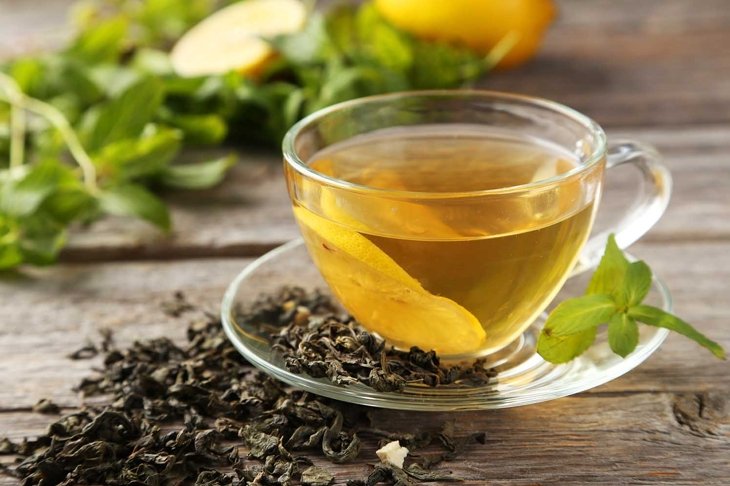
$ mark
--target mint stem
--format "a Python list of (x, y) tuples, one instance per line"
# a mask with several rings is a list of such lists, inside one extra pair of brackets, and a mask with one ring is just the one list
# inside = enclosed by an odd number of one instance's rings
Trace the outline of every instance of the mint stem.
[(22, 107), (23, 95), (16, 83), (9, 77), (0, 73), (0, 86), (5, 92), (4, 100), (10, 104), (11, 108), (10, 129), (11, 133), (10, 146), (10, 158), (9, 167), (13, 168), (21, 166), (24, 160), (24, 151), (26, 122), (25, 111)]
[[(81, 169), (85, 186), (93, 194), (99, 194), (99, 189), (97, 183), (96, 169), (90, 157), (79, 140), (76, 133), (62, 112), (53, 106), (40, 100), (25, 95), (14, 80), (9, 76), (0, 71), (0, 84), (6, 92), (6, 99), (14, 109), (21, 111), (26, 110), (36, 113), (49, 121), (60, 133), (72, 156)], [(22, 164), (23, 152), (17, 148), (15, 153), (11, 153), (11, 168)], [(24, 126), (19, 139), (15, 133), (13, 139), (14, 146), (23, 145), (24, 131)], [(19, 154), (20, 159), (16, 160)], [(24, 115), (22, 119), (24, 125)]]

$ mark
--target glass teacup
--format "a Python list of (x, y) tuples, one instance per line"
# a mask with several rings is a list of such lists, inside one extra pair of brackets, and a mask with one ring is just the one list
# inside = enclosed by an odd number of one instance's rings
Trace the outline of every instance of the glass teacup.
[[(607, 146), (605, 134), (595, 122), (566, 106), (537, 98), (483, 91), (434, 91), (401, 93), (359, 99), (329, 107), (306, 118), (291, 128), (284, 141), (286, 177), (294, 211), (311, 257), (340, 303), (366, 328), (398, 347), (432, 349), (448, 359), (494, 353), (516, 340), (545, 309), (571, 274), (596, 264), (608, 233), (613, 231), (622, 248), (636, 241), (658, 220), (668, 203), (671, 179), (653, 148), (626, 141)], [(624, 163), (636, 164), (642, 175), (641, 196), (615, 228), (589, 238), (602, 190), (604, 170)]]

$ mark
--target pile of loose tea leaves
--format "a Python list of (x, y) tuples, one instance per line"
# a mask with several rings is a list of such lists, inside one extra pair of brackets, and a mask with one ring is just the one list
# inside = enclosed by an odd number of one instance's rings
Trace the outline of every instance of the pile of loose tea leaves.
[(463, 384), (472, 386), (490, 383), (496, 375), (494, 370), (485, 368), (483, 359), (466, 365), (443, 366), (434, 351), (424, 351), (414, 346), (408, 351), (402, 351), (386, 345), (382, 339), (364, 330), (350, 316), (344, 315), (336, 308), (331, 298), (318, 292), (307, 292), (300, 287), (282, 288), (275, 296), (263, 296), (240, 316), (241, 321), (260, 328), (268, 334), (274, 349), (284, 358), (286, 367), (293, 373), (304, 373), (316, 378), (326, 378), (336, 385), (346, 385), (360, 382), (382, 392), (400, 391), (408, 384), (421, 384), (432, 386), (455, 384)]
[[(358, 457), (362, 444), (379, 445), (396, 440), (413, 452), (402, 469), (386, 464), (371, 465), (364, 478), (345, 481), (350, 486), (385, 484), (410, 485), (425, 482), (460, 481), (448, 472), (434, 467), (452, 459), (474, 443), (484, 443), (484, 433), (459, 437), (448, 422), (438, 434), (427, 431), (403, 432), (383, 430), (369, 409), (319, 397), (290, 389), (254, 369), (226, 339), (218, 319), (209, 315), (190, 324), (185, 345), (163, 338), (139, 341), (127, 348), (117, 348), (110, 332), (103, 333), (101, 344), (90, 343), (68, 357), (75, 360), (103, 356), (103, 366), (79, 384), (77, 389), (89, 398), (83, 408), (51, 422), (45, 434), (18, 442), (0, 438), (0, 455), (14, 455), (17, 463), (7, 467), (0, 464), (0, 472), (17, 477), (23, 485), (61, 485), (86, 484), (133, 485), (328, 485), (335, 482), (334, 474), (321, 465), (324, 460), (342, 464)], [(270, 299), (257, 305), (258, 313), (291, 307), (292, 319), (303, 319), (304, 307), (312, 316), (332, 307), (320, 296), (307, 296), (297, 290), (286, 290), (279, 297), (299, 295), (294, 301)], [(167, 312), (172, 315), (196, 312), (180, 295)], [(33, 408), (39, 413), (58, 414), (59, 408), (46, 399)], [(372, 357), (378, 345), (357, 334)], [(431, 358), (431, 373), (443, 381), (437, 359)], [(407, 352), (400, 359), (405, 370), (415, 365)]]

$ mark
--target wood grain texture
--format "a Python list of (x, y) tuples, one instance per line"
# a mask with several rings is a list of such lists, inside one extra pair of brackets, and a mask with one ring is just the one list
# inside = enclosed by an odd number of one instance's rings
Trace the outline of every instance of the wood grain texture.
[[(728, 348), (730, 344), (730, 304), (726, 293), (730, 279), (730, 49), (730, 11), (727, 0), (559, 0), (560, 17), (535, 61), (519, 70), (491, 75), (481, 86), (553, 98), (583, 111), (608, 128), (610, 138), (629, 137), (656, 144), (665, 155), (675, 181), (675, 192), (667, 215), (633, 252), (648, 262), (673, 291), (676, 312)], [(77, 407), (79, 399), (71, 389), (98, 361), (70, 361), (65, 356), (105, 326), (114, 329), (121, 347), (139, 338), (166, 336), (182, 340), (187, 316), (172, 318), (163, 309), (176, 290), (184, 290), (190, 301), (216, 310), (225, 287), (250, 258), (297, 235), (290, 212), (277, 153), (248, 152), (225, 185), (209, 192), (168, 194), (177, 228), (167, 239), (142, 223), (110, 218), (74, 234), (60, 266), (0, 277), (0, 434), (17, 438), (42, 432), (51, 418), (28, 411), (39, 398), (48, 397), (67, 408)], [(452, 419), (463, 432), (487, 431), (487, 444), (468, 451), (464, 458), (447, 466), (471, 485), (693, 484), (730, 485), (730, 376), (728, 366), (686, 339), (671, 335), (661, 349), (633, 372), (586, 393), (530, 407), (481, 413), (429, 414), (378, 411), (385, 427), (403, 431), (422, 424), (435, 428)], [(66, 34), (60, 27), (68, 0), (0, 0), (0, 58), (49, 45)], [(604, 225), (630, 201), (630, 169), (608, 178)], [(330, 467), (344, 478), (361, 476), (367, 463), (376, 461), (371, 443), (357, 463)], [(1, 486), (17, 483), (0, 476)]]
[(186, 261), (179, 262), (84, 265), (62, 265), (52, 269), (28, 270), (25, 274), (2, 278), (0, 282), (2, 324), (0, 328), (0, 388), (7, 392), (0, 400), (0, 409), (23, 409), (33, 404), (43, 395), (47, 395), (65, 406), (73, 406), (78, 403), (71, 389), (89, 370), (90, 362), (68, 360), (65, 356), (82, 346), (87, 338), (98, 339), (98, 330), (106, 326), (114, 330), (120, 345), (144, 338), (166, 336), (179, 340), (184, 338), (187, 321), (172, 318), (164, 313), (164, 304), (173, 298), (175, 291), (183, 290), (189, 298), (216, 313), (225, 287), (242, 268), (249, 263), (249, 259)]
[[(542, 485), (695, 484), (725, 486), (730, 473), (727, 457), (730, 453), (730, 393), (725, 391), (697, 396), (668, 393), (640, 393), (628, 395), (583, 395), (523, 408), (483, 412), (466, 412), (449, 414), (379, 411), (375, 413), (379, 423), (388, 430), (407, 431), (417, 429), (436, 430), (446, 421), (454, 421), (458, 434), (483, 431), (487, 434), (486, 444), (471, 446), (458, 460), (442, 466), (466, 480), (465, 485)], [(13, 438), (44, 431), (52, 417), (23, 412), (0, 414), (0, 429), (10, 430)], [(359, 459), (353, 463), (341, 465), (323, 464), (337, 474), (337, 484), (344, 484), (346, 479), (362, 477), (368, 463), (376, 462), (374, 442), (366, 442)], [(697, 427), (711, 415), (714, 419), (711, 428)], [(0, 485), (14, 484), (0, 476)]]
[(69, 36), (67, 19), (73, 0), (0, 0), (0, 61), (20, 55), (45, 49), (54, 48), (62, 43)]
[(642, 0), (638, 1), (566, 0), (557, 2), (561, 11), (558, 23), (549, 32), (538, 56), (530, 63), (515, 71), (488, 77), (481, 85), (493, 89), (514, 91), (546, 97), (568, 104), (593, 117), (604, 126), (643, 126), (727, 123), (730, 119), (730, 51), (722, 47), (730, 43), (730, 19), (727, 2), (720, 0), (703, 1), (699, 4), (683, 1)]

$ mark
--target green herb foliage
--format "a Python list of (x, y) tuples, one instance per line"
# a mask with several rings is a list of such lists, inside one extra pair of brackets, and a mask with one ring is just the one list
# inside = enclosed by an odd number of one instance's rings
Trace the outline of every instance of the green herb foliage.
[(671, 330), (690, 338), (713, 353), (718, 358), (725, 359), (725, 351), (719, 344), (707, 338), (689, 324), (677, 317), (658, 308), (642, 304), (650, 289), (652, 278), (651, 270), (643, 261), (629, 262), (617, 245), (612, 234), (608, 241), (604, 255), (587, 288), (586, 295), (561, 302), (550, 314), (538, 340), (538, 352), (546, 360), (553, 363), (565, 363), (580, 355), (594, 342), (598, 326), (608, 323), (608, 341), (613, 352), (625, 358), (637, 347), (639, 337), (638, 324), (642, 323)]
[(203, 189), (219, 184), (234, 161), (231, 156), (180, 165), (180, 153), (191, 146), (213, 146), (251, 142), (276, 146), (287, 129), (301, 117), (333, 103), (366, 95), (408, 89), (457, 87), (476, 79), (498, 59), (480, 57), (466, 50), (416, 40), (385, 22), (368, 2), (360, 7), (337, 7), (325, 13), (313, 12), (305, 28), (300, 33), (269, 39), (280, 55), (258, 79), (250, 79), (233, 72), (217, 76), (182, 78), (173, 73), (166, 52), (186, 30), (228, 1), (212, 0), (94, 0), (81, 3), (75, 8), (78, 33), (69, 45), (57, 52), (19, 58), (0, 65), (0, 270), (23, 264), (49, 264), (55, 261), (71, 225), (89, 223), (105, 213), (142, 218), (166, 231), (171, 223), (167, 207), (158, 196), (160, 188)]

